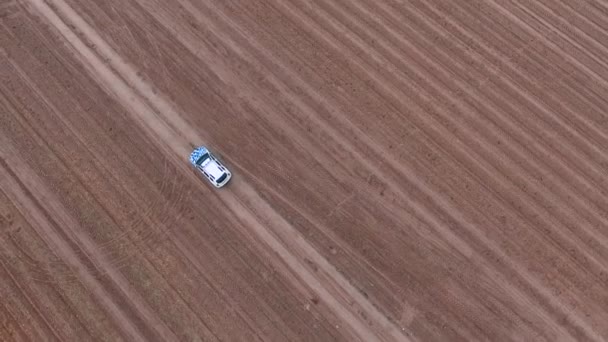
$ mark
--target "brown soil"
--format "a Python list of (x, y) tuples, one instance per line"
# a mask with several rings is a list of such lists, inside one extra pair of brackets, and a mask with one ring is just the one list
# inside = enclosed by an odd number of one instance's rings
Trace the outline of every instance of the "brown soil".
[[(0, 0), (0, 341), (301, 341), (411, 341), (608, 340), (608, 41), (608, 5), (598, 0), (568, 1), (540, 0), (441, 1), (287, 0), (239, 1), (185, 0)], [(186, 157), (195, 145), (208, 145), (234, 172), (228, 187), (217, 191), (190, 167)]]

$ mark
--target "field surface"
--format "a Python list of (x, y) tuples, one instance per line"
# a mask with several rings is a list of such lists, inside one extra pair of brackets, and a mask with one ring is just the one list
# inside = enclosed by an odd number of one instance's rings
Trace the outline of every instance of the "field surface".
[[(0, 341), (608, 341), (608, 3), (601, 0), (377, 0), (228, 0), (0, 0)], [(188, 165), (187, 156), (196, 145), (208, 145), (234, 173), (226, 189), (216, 190)]]

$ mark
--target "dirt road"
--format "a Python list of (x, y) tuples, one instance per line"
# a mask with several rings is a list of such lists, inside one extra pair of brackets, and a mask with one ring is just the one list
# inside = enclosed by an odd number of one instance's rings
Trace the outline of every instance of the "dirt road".
[[(598, 0), (568, 1), (492, 0), (488, 1), (354, 0), (281, 1), (141, 0), (0, 0), (0, 341), (476, 341), (599, 341), (608, 339), (608, 91), (608, 5)], [(188, 153), (197, 145), (208, 145), (234, 172), (228, 188), (215, 190), (187, 164)]]

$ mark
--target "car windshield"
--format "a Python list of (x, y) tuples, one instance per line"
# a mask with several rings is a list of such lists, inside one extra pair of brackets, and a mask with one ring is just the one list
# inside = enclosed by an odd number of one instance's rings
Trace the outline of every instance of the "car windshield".
[(209, 154), (207, 153), (203, 154), (196, 162), (196, 164), (200, 166), (203, 162), (209, 158)]
[(217, 183), (221, 183), (226, 179), (227, 175), (225, 172), (222, 176), (217, 179)]

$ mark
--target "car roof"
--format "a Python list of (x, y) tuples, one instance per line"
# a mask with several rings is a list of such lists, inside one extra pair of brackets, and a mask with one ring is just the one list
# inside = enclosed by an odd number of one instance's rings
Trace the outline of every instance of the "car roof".
[(202, 146), (195, 148), (192, 152), (189, 159), (191, 163), (191, 164), (196, 165), (196, 163), (201, 156), (209, 152), (207, 148), (203, 146)]
[(213, 159), (211, 161), (207, 163), (204, 167), (205, 172), (213, 176), (216, 180), (225, 173), (225, 172), (220, 169), (218, 163), (218, 162)]

